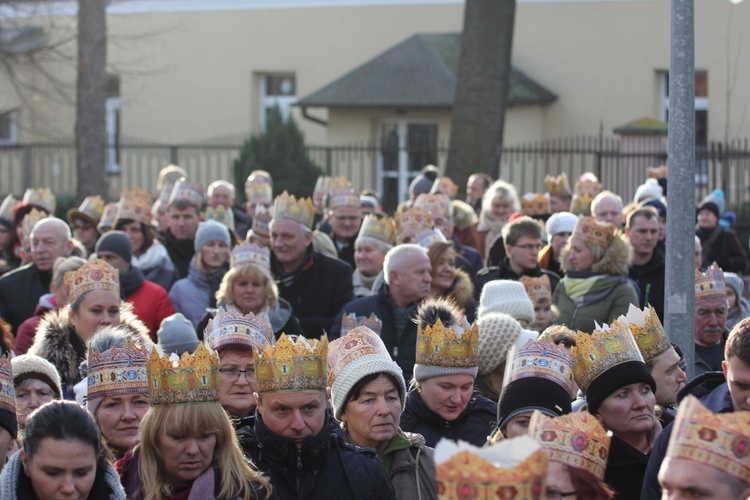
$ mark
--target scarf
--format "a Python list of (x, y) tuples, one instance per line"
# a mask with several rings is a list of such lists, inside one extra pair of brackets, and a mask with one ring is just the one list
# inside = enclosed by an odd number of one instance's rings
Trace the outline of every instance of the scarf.
[(569, 271), (567, 275), (561, 279), (565, 287), (565, 292), (572, 301), (577, 305), (584, 305), (596, 302), (607, 296), (616, 285), (623, 282), (628, 278), (624, 276), (600, 275), (587, 271)]
[(354, 272), (359, 278), (360, 283), (372, 291), (373, 285), (378, 277), (378, 274), (374, 275), (375, 276), (368, 277), (362, 274), (359, 269), (355, 269)]
[(145, 279), (142, 271), (137, 267), (131, 266), (130, 270), (124, 275), (120, 277), (120, 289), (121, 297), (126, 298), (134, 293), (142, 286)]
[(485, 263), (489, 257), (489, 253), (495, 241), (500, 237), (503, 226), (507, 223), (507, 219), (501, 219), (499, 220), (493, 217), (488, 211), (482, 210), (479, 217), (479, 222), (477, 226), (477, 231), (486, 233), (485, 238), (484, 250), (485, 255), (484, 256)]

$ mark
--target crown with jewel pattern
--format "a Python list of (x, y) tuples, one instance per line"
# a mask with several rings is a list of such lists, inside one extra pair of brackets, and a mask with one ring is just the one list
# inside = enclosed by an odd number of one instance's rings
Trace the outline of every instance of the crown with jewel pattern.
[(640, 309), (631, 303), (626, 314), (619, 317), (614, 321), (623, 325), (628, 328), (634, 337), (645, 362), (652, 360), (666, 351), (671, 347), (671, 343), (653, 306), (648, 306), (648, 308)]
[(232, 210), (227, 208), (220, 204), (217, 208), (209, 207), (206, 208), (204, 215), (204, 221), (213, 220), (225, 226), (234, 232), (235, 227), (234, 218), (234, 214)]
[(580, 195), (574, 195), (571, 205), (571, 213), (577, 215), (590, 216), (591, 214), (590, 206), (594, 198), (587, 194)]
[(395, 224), (392, 218), (388, 217), (379, 217), (374, 214), (369, 214), (364, 217), (362, 225), (359, 234), (360, 237), (371, 237), (390, 245), (395, 245), (396, 231)]
[(252, 220), (252, 225), (251, 230), (254, 235), (267, 238), (270, 236), (270, 222), (272, 218), (272, 213), (262, 205), (257, 205)]
[(538, 277), (533, 277), (524, 275), (520, 277), (518, 281), (522, 283), (530, 300), (535, 304), (541, 300), (551, 301), (551, 283), (548, 275), (544, 274)]
[(12, 194), (8, 194), (5, 198), (0, 206), (0, 219), (12, 222), (14, 219), (14, 208), (18, 201), (14, 198)]
[(273, 215), (273, 220), (289, 220), (297, 222), (312, 230), (314, 215), (314, 208), (310, 198), (303, 198), (297, 199), (294, 195), (290, 195), (285, 190), (282, 194), (277, 196), (274, 202)]
[(338, 338), (331, 342), (328, 347), (327, 358), (327, 367), (328, 375), (327, 382), (329, 387), (333, 388), (336, 379), (344, 367), (355, 360), (364, 358), (366, 356), (374, 355), (391, 363), (393, 362), (387, 349), (377, 333), (366, 327), (359, 326)]
[(570, 196), (571, 192), (567, 175), (562, 173), (556, 177), (551, 175), (547, 175), (544, 180), (546, 192), (553, 196)]
[(269, 205), (273, 202), (272, 187), (268, 182), (252, 182), (245, 185), (245, 191), (247, 203), (251, 205)]
[(263, 349), (266, 345), (274, 344), (274, 335), (268, 320), (264, 314), (256, 315), (249, 313), (244, 315), (238, 310), (234, 308), (226, 310), (220, 306), (215, 317), (209, 321), (205, 331), (206, 342), (211, 349), (215, 351), (227, 346)]
[(69, 210), (67, 214), (68, 222), (72, 224), (75, 218), (82, 218), (95, 225), (99, 222), (105, 206), (103, 199), (98, 194), (93, 196), (87, 196), (78, 208), (73, 208)]
[(25, 215), (21, 223), (22, 231), (24, 237), (24, 241), (30, 241), (30, 236), (34, 226), (41, 220), (49, 216), (42, 211), (32, 207), (30, 212)]
[(611, 436), (593, 416), (587, 412), (575, 412), (555, 418), (551, 418), (539, 411), (534, 411), (529, 422), (528, 435), (538, 441), (547, 453), (550, 459), (578, 469), (585, 470), (603, 481), (610, 447)]
[(119, 297), (120, 293), (120, 284), (118, 270), (103, 260), (99, 259), (94, 259), (87, 262), (76, 271), (65, 273), (63, 281), (67, 291), (68, 302), (71, 303), (79, 296), (91, 290), (105, 290), (113, 292)]
[(701, 463), (713, 467), (734, 477), (750, 485), (750, 411), (737, 411), (730, 413), (714, 413), (709, 410), (693, 395), (689, 395), (680, 403), (667, 450), (665, 458), (680, 458)]
[(433, 219), (440, 217), (445, 218), (449, 218), (452, 204), (450, 198), (445, 194), (438, 193), (432, 194), (427, 193), (419, 196), (414, 202), (413, 206), (421, 208), (427, 211)]
[(16, 415), (16, 404), (13, 373), (11, 360), (8, 355), (0, 356), (0, 411), (4, 411), (8, 412), (14, 416)]
[(334, 190), (329, 191), (328, 206), (331, 211), (338, 208), (346, 208), (361, 209), (359, 192), (357, 190), (350, 188), (339, 188)]
[(176, 202), (180, 202), (189, 204), (200, 210), (202, 208), (204, 201), (204, 187), (199, 183), (188, 182), (185, 178), (180, 178), (175, 184), (170, 195), (168, 203), (171, 205)]
[(352, 313), (348, 314), (344, 314), (342, 318), (341, 335), (344, 336), (350, 331), (358, 327), (363, 326), (371, 330), (377, 334), (380, 334), (382, 327), (382, 321), (373, 312), (369, 317), (365, 316), (356, 316), (356, 313)]
[(261, 247), (252, 243), (245, 242), (232, 249), (231, 261), (232, 263), (230, 267), (235, 268), (248, 265), (254, 265), (270, 271), (270, 252), (268, 248)]
[(695, 274), (695, 300), (703, 299), (726, 298), (725, 282), (722, 270), (715, 262), (707, 268), (705, 272), (696, 269)]
[(303, 337), (299, 336), (294, 340), (282, 333), (275, 345), (267, 345), (261, 351), (254, 349), (254, 354), (256, 377), (259, 393), (289, 390), (293, 391), (308, 390), (325, 390), (327, 385), (326, 364), (328, 341), (326, 336), (322, 336), (320, 340), (313, 339), (309, 340)]
[(457, 443), (443, 438), (437, 445), (434, 452), (438, 498), (443, 500), (454, 499), (487, 499), (491, 498), (532, 500), (544, 498), (547, 473), (548, 457), (539, 444), (528, 436), (520, 436), (515, 438), (503, 440), (496, 444), (485, 448), (478, 448), (461, 441)]
[(209, 350), (201, 341), (194, 353), (184, 352), (180, 358), (176, 354), (162, 355), (157, 346), (153, 347), (146, 364), (152, 406), (164, 406), (184, 404), (219, 402), (219, 360), (217, 355)]
[(571, 238), (579, 238), (586, 242), (602, 248), (608, 248), (616, 236), (616, 232), (615, 227), (607, 223), (601, 223), (591, 216), (586, 216), (579, 218), (573, 232)]
[(418, 207), (413, 207), (405, 211), (396, 213), (394, 218), (396, 230), (396, 240), (397, 244), (413, 241), (415, 235), (425, 230), (431, 230), (433, 227), (433, 221), (431, 216), (425, 209)]
[(420, 326), (417, 334), (416, 357), (416, 364), (457, 368), (472, 368), (478, 366), (477, 346), (478, 342), (478, 328), (476, 322), (469, 328), (460, 333), (456, 333), (457, 327), (446, 328), (440, 319), (433, 325)]
[(109, 203), (105, 205), (105, 206), (101, 217), (97, 225), (97, 229), (101, 232), (111, 229), (114, 225), (119, 209), (119, 203)]
[(38, 188), (36, 189), (30, 188), (25, 191), (22, 201), (24, 203), (34, 205), (46, 211), (51, 215), (55, 214), (56, 200), (54, 195), (49, 188)]
[(535, 340), (529, 340), (519, 348), (513, 345), (507, 359), (505, 374), (503, 380), (503, 387), (516, 380), (532, 377), (545, 379), (557, 383), (569, 394), (572, 390), (574, 381), (573, 372), (573, 360), (564, 348), (553, 343)]
[(521, 214), (533, 217), (536, 216), (546, 215), (550, 213), (550, 200), (548, 195), (539, 193), (526, 193), (520, 198), (521, 210)]
[(146, 394), (149, 390), (149, 381), (146, 366), (149, 353), (144, 346), (128, 337), (122, 347), (112, 347), (103, 352), (90, 348), (87, 356), (88, 368), (88, 399), (90, 400), (127, 394)]
[(589, 335), (579, 331), (577, 336), (576, 345), (572, 347), (570, 354), (574, 361), (574, 378), (580, 389), (585, 393), (590, 384), (600, 375), (614, 366), (632, 361), (638, 361), (643, 362), (643, 358), (636, 342), (628, 327), (614, 321), (612, 325), (597, 326), (593, 333)]
[(151, 193), (138, 187), (131, 190), (123, 190), (119, 201), (117, 214), (114, 225), (121, 220), (132, 220), (150, 226), (151, 222), (151, 212), (152, 198)]

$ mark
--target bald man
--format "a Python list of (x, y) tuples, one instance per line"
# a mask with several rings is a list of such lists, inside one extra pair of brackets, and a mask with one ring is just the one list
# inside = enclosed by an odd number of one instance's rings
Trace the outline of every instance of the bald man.
[(10, 324), (15, 333), (22, 322), (32, 316), (41, 296), (49, 292), (49, 287), (54, 263), (57, 258), (69, 256), (73, 248), (72, 236), (68, 224), (61, 219), (50, 217), (38, 221), (33, 228), (30, 237), (33, 262), (17, 269), (0, 278), (0, 316)]

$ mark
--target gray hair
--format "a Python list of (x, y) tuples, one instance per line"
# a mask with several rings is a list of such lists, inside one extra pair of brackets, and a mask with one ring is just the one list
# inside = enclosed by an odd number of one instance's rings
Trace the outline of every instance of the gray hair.
[(428, 258), (427, 250), (419, 245), (410, 243), (396, 246), (387, 252), (384, 259), (383, 268), (384, 280), (386, 284), (390, 285), (390, 278), (389, 276), (391, 271), (397, 271), (403, 268), (408, 258), (415, 253), (421, 254)]
[(230, 190), (231, 196), (234, 197), (236, 196), (236, 191), (235, 186), (227, 181), (223, 180), (218, 180), (213, 182), (208, 186), (207, 191), (207, 197), (211, 197), (215, 189), (219, 187), (225, 187)]
[(482, 202), (482, 210), (487, 212), (491, 211), (493, 200), (500, 199), (508, 202), (511, 204), (513, 211), (520, 211), (520, 203), (517, 192), (514, 186), (502, 180), (497, 180), (491, 185), (489, 189), (485, 191)]
[(619, 204), (622, 210), (623, 204), (622, 198), (618, 195), (610, 191), (606, 190), (596, 195), (593, 199), (591, 203), (590, 210), (593, 215), (597, 206), (599, 202), (606, 198), (611, 198), (616, 200)]
[(88, 351), (95, 349), (100, 353), (115, 347), (122, 348), (126, 340), (129, 338), (135, 342), (138, 347), (144, 348), (150, 351), (153, 344), (150, 338), (144, 334), (122, 324), (117, 325), (111, 325), (103, 327), (97, 331), (93, 337), (87, 342)]
[(53, 265), (52, 282), (58, 288), (62, 286), (64, 281), (64, 275), (68, 272), (76, 271), (86, 263), (86, 260), (80, 257), (72, 256), (70, 257), (58, 257)]
[(355, 241), (355, 249), (361, 244), (371, 244), (375, 246), (385, 254), (391, 250), (393, 246), (378, 239), (370, 236), (359, 235)]

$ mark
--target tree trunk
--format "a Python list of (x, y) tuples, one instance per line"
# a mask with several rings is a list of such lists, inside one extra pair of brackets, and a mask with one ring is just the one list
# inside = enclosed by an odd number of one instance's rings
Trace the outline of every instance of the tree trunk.
[(456, 92), (453, 105), (450, 141), (446, 172), (459, 186), (465, 186), (469, 174), (483, 171), (493, 177), (499, 177), (501, 152), (503, 143), (504, 123), (509, 91), (514, 20), (516, 0), (466, 0), (460, 55), (457, 70)]
[(86, 196), (98, 194), (106, 198), (105, 157), (106, 118), (105, 114), (106, 52), (106, 0), (79, 0), (78, 21), (78, 66), (76, 120), (75, 130), (77, 159), (77, 201), (80, 202)]

